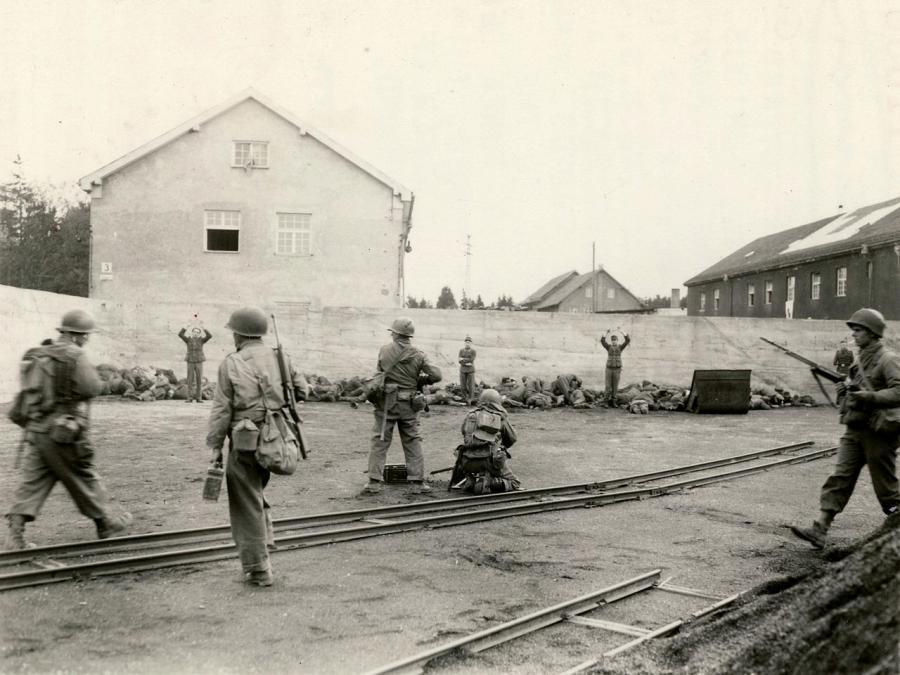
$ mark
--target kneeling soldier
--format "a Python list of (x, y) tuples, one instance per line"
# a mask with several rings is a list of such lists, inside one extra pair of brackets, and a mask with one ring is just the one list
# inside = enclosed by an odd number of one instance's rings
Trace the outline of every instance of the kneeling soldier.
[(516, 490), (522, 490), (521, 483), (507, 466), (507, 459), (511, 457), (507, 451), (517, 440), (515, 430), (509, 422), (507, 413), (502, 404), (500, 394), (492, 389), (485, 389), (481, 394), (476, 408), (467, 413), (461, 427), (464, 443), (456, 448), (457, 460), (451, 480), (451, 489), (460, 489), (478, 494)]

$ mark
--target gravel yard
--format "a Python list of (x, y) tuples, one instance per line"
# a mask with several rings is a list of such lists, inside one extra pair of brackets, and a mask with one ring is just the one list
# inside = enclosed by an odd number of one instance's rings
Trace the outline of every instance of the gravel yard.
[[(659, 498), (588, 509), (553, 512), (430, 531), (422, 531), (274, 554), (275, 586), (255, 590), (242, 585), (237, 561), (14, 591), (0, 595), (2, 672), (246, 673), (251, 672), (357, 673), (660, 567), (677, 584), (727, 596), (809, 568), (822, 556), (789, 535), (787, 524), (816, 516), (819, 488), (834, 461), (830, 458)], [(527, 487), (587, 482), (659, 469), (806, 440), (820, 448), (834, 445), (842, 428), (829, 408), (793, 408), (731, 416), (704, 416), (664, 412), (641, 416), (605, 409), (512, 412), (520, 441), (512, 450), (511, 467)], [(209, 403), (100, 401), (92, 408), (99, 469), (114, 504), (134, 513), (133, 533), (222, 524), (228, 519), (226, 498), (211, 504), (199, 499), (207, 460), (204, 442)], [(442, 497), (448, 473), (439, 474), (434, 496), (409, 495), (405, 488), (391, 485), (381, 495), (361, 497), (373, 415), (341, 404), (309, 404), (304, 415), (315, 452), (294, 477), (272, 477), (267, 493), (275, 518)], [(559, 672), (624, 641), (622, 636), (575, 626), (558, 626), (468, 659), (443, 661), (434, 672), (523, 673)], [(27, 540), (43, 545), (94, 537), (93, 524), (79, 515), (64, 489), (58, 485), (38, 520), (28, 527)], [(427, 470), (450, 466), (464, 408), (441, 406), (422, 418)], [(704, 605), (656, 596), (622, 602), (602, 618), (652, 628), (688, 614)], [(866, 474), (832, 531), (835, 542), (847, 544), (878, 527), (883, 520)], [(20, 431), (4, 421), (0, 426), (3, 467), (0, 484), (8, 502), (19, 476), (11, 466)], [(398, 438), (387, 461), (403, 462)]]

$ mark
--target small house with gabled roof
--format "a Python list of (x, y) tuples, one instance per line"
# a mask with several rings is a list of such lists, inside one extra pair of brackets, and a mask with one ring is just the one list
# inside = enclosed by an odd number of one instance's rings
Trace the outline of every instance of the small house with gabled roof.
[(553, 278), (521, 303), (524, 308), (544, 312), (601, 313), (629, 313), (650, 311), (645, 304), (600, 266), (594, 273), (579, 274), (574, 270)]
[(900, 198), (895, 198), (761, 237), (747, 244), (685, 282), (688, 289), (687, 313), (692, 316), (721, 316), (828, 319), (845, 319), (862, 306), (877, 308), (887, 319), (900, 320)]
[(227, 302), (273, 306), (278, 301), (295, 308), (330, 306), (401, 307), (404, 296), (404, 258), (408, 242), (414, 198), (409, 189), (254, 90), (250, 88), (80, 179), (80, 185), (91, 197), (91, 297), (110, 301)]

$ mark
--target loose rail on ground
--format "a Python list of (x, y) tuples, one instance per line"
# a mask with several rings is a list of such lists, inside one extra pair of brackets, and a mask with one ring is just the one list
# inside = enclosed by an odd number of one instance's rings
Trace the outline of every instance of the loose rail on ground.
[(566, 671), (564, 675), (582, 672), (599, 663), (601, 659), (614, 656), (653, 638), (673, 632), (685, 624), (685, 620), (677, 620), (652, 630), (634, 626), (580, 616), (617, 601), (653, 589), (715, 599), (715, 603), (691, 614), (691, 621), (733, 603), (741, 594), (724, 597), (668, 585), (660, 580), (661, 570), (656, 569), (623, 582), (552, 606), (449, 642), (369, 671), (366, 675), (384, 675), (391, 673), (421, 672), (423, 667), (437, 657), (453, 653), (474, 654), (532, 633), (544, 628), (561, 623), (605, 630), (632, 636), (631, 640), (604, 653), (598, 658), (585, 661)]

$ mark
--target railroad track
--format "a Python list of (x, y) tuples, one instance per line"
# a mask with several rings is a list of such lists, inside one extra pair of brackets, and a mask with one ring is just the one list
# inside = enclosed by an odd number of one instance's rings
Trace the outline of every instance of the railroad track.
[[(661, 569), (655, 569), (628, 580), (554, 605), (497, 625), (436, 646), (369, 671), (364, 675), (386, 675), (390, 673), (420, 673), (435, 660), (447, 655), (457, 654), (468, 658), (486, 650), (532, 634), (545, 628), (562, 624), (573, 630), (602, 630), (629, 636), (629, 640), (595, 657), (584, 661), (564, 671), (561, 675), (572, 675), (586, 671), (607, 659), (629, 650), (649, 640), (675, 632), (688, 623), (732, 604), (744, 594), (740, 593), (725, 597), (670, 584), (671, 579), (661, 580)], [(713, 602), (693, 612), (685, 619), (677, 619), (653, 629), (610, 621), (593, 616), (586, 616), (611, 604), (654, 589)]]
[[(809, 441), (657, 471), (590, 483), (564, 485), (473, 497), (447, 499), (285, 518), (274, 521), (277, 552), (404, 532), (465, 524), (564, 509), (598, 507), (619, 502), (651, 498), (822, 458), (834, 453), (837, 448), (810, 451), (767, 462), (760, 460), (809, 448), (813, 443)], [(237, 557), (228, 525), (135, 535), (102, 540), (62, 544), (0, 553), (0, 591), (91, 577), (218, 561)], [(753, 464), (720, 472), (662, 484), (644, 485), (668, 479), (749, 463)]]

